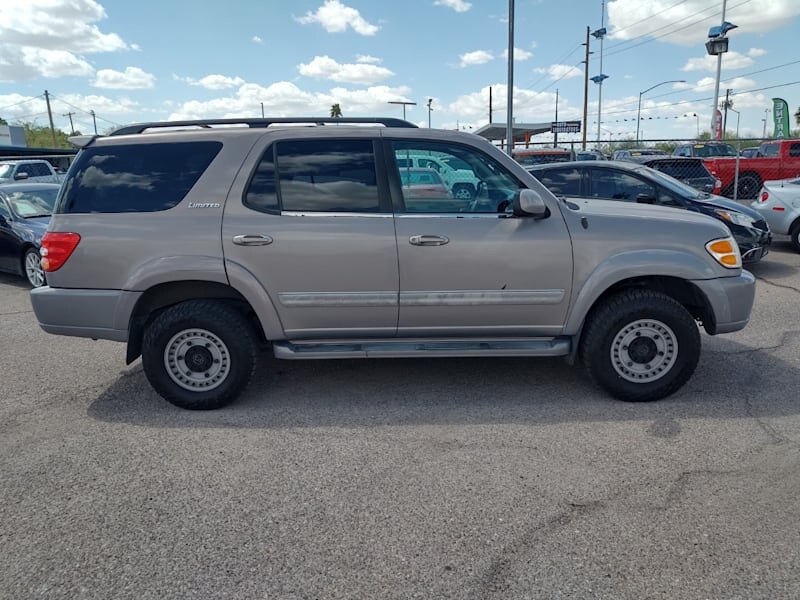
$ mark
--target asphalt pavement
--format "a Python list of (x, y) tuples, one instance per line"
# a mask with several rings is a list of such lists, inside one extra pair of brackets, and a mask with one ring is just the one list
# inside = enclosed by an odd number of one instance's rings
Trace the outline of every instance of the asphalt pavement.
[(752, 322), (740, 333), (702, 338), (704, 348), (694, 378), (674, 396), (656, 403), (628, 404), (607, 398), (582, 372), (558, 359), (473, 359), (282, 362), (266, 356), (244, 398), (224, 410), (202, 413), (179, 410), (160, 399), (147, 384), (139, 361), (127, 368), (122, 344), (46, 335), (37, 326), (22, 279), (0, 276), (0, 598), (135, 598), (330, 599), (423, 598), (718, 598), (800, 598), (800, 257), (782, 237), (764, 261), (751, 269), (759, 280)]

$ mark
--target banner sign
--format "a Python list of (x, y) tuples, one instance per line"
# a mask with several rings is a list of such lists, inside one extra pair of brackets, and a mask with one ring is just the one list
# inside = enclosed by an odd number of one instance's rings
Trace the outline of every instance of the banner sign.
[(779, 98), (773, 98), (773, 107), (774, 129), (773, 138), (784, 138), (789, 137), (790, 133), (789, 110), (787, 102), (783, 99)]
[(581, 121), (563, 121), (561, 122), (551, 122), (551, 133), (579, 133), (581, 130)]
[(721, 140), (723, 135), (722, 128), (723, 124), (722, 113), (717, 109), (714, 116), (713, 131), (713, 140)]

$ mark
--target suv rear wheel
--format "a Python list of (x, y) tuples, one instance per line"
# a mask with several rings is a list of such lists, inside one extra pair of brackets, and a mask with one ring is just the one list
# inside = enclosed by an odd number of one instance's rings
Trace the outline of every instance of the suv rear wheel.
[(254, 370), (258, 345), (251, 325), (243, 315), (230, 305), (219, 301), (199, 300), (185, 302), (169, 307), (157, 316), (145, 330), (142, 347), (142, 360), (145, 373), (150, 383), (162, 397), (178, 407), (195, 410), (208, 410), (223, 407), (237, 398), (247, 386)]
[(586, 325), (581, 346), (581, 359), (592, 378), (604, 389), (617, 398), (626, 401), (648, 401), (660, 399), (674, 392), (686, 383), (694, 371), (699, 358), (701, 342), (698, 328), (693, 318), (683, 306), (665, 294), (649, 290), (633, 289), (615, 295), (593, 310)]

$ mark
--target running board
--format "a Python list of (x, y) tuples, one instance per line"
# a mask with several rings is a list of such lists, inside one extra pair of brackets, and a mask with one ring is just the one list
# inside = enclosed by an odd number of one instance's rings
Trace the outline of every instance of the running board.
[(386, 358), (443, 357), (477, 357), (494, 356), (501, 357), (524, 356), (564, 356), (570, 353), (570, 337), (565, 337), (510, 340), (479, 339), (452, 341), (402, 341), (398, 340), (384, 341), (360, 341), (356, 343), (334, 342), (290, 342), (286, 341), (273, 343), (273, 350), (276, 358), (293, 360), (314, 359)]

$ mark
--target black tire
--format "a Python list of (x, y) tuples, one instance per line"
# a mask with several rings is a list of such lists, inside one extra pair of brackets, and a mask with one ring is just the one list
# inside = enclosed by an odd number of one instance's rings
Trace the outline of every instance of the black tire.
[(745, 174), (740, 177), (738, 183), (738, 190), (737, 199), (752, 199), (756, 197), (762, 185), (759, 177), (755, 175)]
[(247, 386), (254, 371), (258, 352), (257, 340), (251, 324), (242, 313), (226, 303), (212, 300), (198, 300), (184, 302), (168, 308), (159, 314), (145, 329), (142, 344), (142, 362), (147, 379), (156, 391), (169, 402), (179, 407), (192, 410), (210, 410), (222, 407), (234, 401)]
[(800, 221), (797, 221), (792, 227), (790, 231), (790, 240), (793, 247), (796, 251), (800, 252)]
[(39, 251), (35, 248), (28, 248), (25, 252), (22, 258), (22, 271), (29, 285), (33, 288), (42, 287), (47, 283), (45, 274), (41, 266), (41, 259)]
[(633, 402), (658, 400), (675, 392), (687, 382), (693, 373), (699, 359), (701, 343), (698, 327), (689, 312), (679, 303), (662, 293), (644, 289), (631, 289), (613, 295), (591, 311), (584, 329), (580, 351), (581, 360), (590, 375), (603, 389), (620, 400)]
[(454, 198), (459, 200), (470, 201), (474, 200), (476, 195), (475, 190), (473, 186), (469, 184), (455, 184), (452, 190), (452, 194)]

